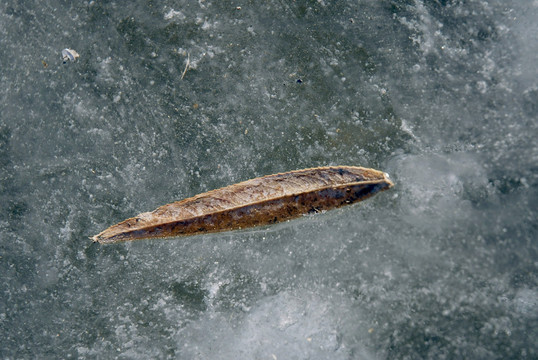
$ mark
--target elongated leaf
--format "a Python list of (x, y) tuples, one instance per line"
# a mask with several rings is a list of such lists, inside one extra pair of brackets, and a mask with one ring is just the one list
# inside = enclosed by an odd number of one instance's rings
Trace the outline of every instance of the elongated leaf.
[(162, 206), (151, 212), (143, 213), (112, 226), (92, 238), (95, 242), (112, 243), (137, 239), (169, 237), (232, 230), (270, 224), (295, 218), (304, 214), (323, 211), (360, 201), (393, 186), (387, 174), (377, 170), (350, 166), (335, 166), (299, 170), (260, 177), (222, 188), (197, 195), (193, 197)]

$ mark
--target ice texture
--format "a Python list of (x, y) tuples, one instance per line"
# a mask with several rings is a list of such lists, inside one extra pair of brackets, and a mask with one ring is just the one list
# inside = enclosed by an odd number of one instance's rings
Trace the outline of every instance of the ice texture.
[[(43, 2), (6, 0), (0, 4), (0, 358), (241, 359), (534, 359), (538, 357), (538, 141), (537, 1), (266, 1), (237, 3), (225, 1)], [(358, 165), (388, 172), (396, 187), (367, 201), (348, 207), (269, 227), (212, 235), (101, 246), (87, 238), (115, 223), (173, 201), (258, 176), (323, 165)], [(65, 66), (58, 55), (66, 46), (76, 50), (81, 58)]]

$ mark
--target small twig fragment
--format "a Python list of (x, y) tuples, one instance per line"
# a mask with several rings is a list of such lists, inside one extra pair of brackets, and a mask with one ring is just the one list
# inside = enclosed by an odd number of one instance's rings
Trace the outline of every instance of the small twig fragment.
[(185, 68), (182, 74), (181, 79), (181, 81), (184, 77), (189, 68), (190, 64), (190, 53), (188, 53), (188, 56)]

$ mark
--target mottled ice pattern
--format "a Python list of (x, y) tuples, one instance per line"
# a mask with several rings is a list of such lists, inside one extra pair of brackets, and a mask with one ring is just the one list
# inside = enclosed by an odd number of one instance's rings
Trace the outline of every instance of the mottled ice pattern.
[[(478, 1), (363, 0), (353, 1), (104, 1), (5, 1), (0, 6), (0, 358), (241, 359), (534, 359), (538, 357), (538, 71), (538, 1)], [(396, 187), (356, 205), (265, 228), (171, 240), (143, 241), (104, 246), (87, 239), (110, 225), (173, 201), (262, 175), (322, 165), (358, 165), (388, 171)], [(63, 64), (62, 49), (74, 49), (81, 57)]]

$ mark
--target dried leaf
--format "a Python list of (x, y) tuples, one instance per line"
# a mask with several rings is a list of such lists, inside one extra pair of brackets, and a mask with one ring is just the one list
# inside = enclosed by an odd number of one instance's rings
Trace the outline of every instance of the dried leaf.
[(148, 238), (157, 238), (190, 235), (239, 229), (275, 223), (295, 218), (305, 214), (323, 211), (358, 202), (393, 186), (387, 174), (373, 169), (348, 166), (334, 166), (300, 170), (260, 177), (222, 188), (197, 195), (193, 197), (162, 206), (151, 212), (143, 213), (112, 226), (92, 238), (95, 242), (110, 243)]

